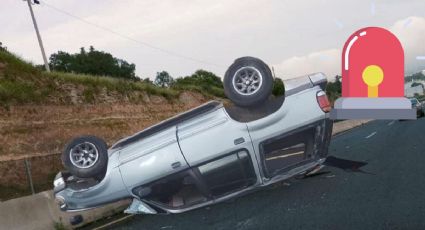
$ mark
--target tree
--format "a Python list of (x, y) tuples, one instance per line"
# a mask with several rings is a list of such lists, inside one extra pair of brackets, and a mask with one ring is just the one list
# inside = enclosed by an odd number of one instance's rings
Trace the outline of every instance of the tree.
[(417, 72), (419, 73), (415, 73), (411, 75), (405, 77), (405, 82), (409, 82), (415, 80), (425, 80), (425, 75), (421, 72)]
[(3, 44), (4, 43), (0, 42), (0, 51), (7, 51), (7, 47), (3, 46)]
[(145, 78), (140, 81), (144, 82), (142, 83), (153, 84), (153, 81), (149, 78)]
[(199, 69), (201, 70), (198, 70), (190, 76), (188, 76), (182, 79), (183, 82), (185, 82), (200, 85), (205, 85), (209, 87), (214, 87), (223, 88), (223, 84), (220, 77), (217, 76), (213, 73), (205, 70)]
[(62, 51), (58, 51), (58, 53), (55, 53), (50, 56), (50, 60), (49, 64), (51, 68), (57, 71), (66, 72), (72, 72), (75, 64), (75, 61), (73, 56), (67, 53)]
[(96, 50), (93, 46), (90, 46), (88, 53), (84, 47), (80, 48), (80, 53), (70, 54), (63, 51), (59, 51), (55, 53), (50, 56), (50, 64), (51, 69), (58, 71), (79, 73), (104, 76), (105, 75), (113, 77), (125, 78), (127, 79), (136, 80), (137, 78), (135, 74), (135, 65), (131, 64), (124, 60), (113, 57), (110, 53), (105, 52)]
[(273, 88), (272, 93), (273, 95), (278, 96), (284, 95), (285, 91), (284, 83), (283, 83), (282, 79), (278, 78), (274, 78)]
[(161, 87), (169, 87), (174, 83), (174, 79), (170, 76), (168, 72), (164, 71), (160, 72), (157, 72), (156, 78), (155, 79), (154, 84)]
[(217, 76), (213, 73), (208, 71), (202, 70), (197, 70), (196, 72), (189, 76), (184, 77), (176, 79), (175, 85), (177, 86), (194, 85), (195, 85), (207, 90), (212, 88), (214, 87), (218, 88), (223, 89), (223, 84), (220, 77)]
[(423, 84), (418, 82), (415, 82), (411, 84), (411, 87), (422, 86), (423, 86)]
[(341, 97), (342, 89), (341, 76), (337, 75), (336, 77), (335, 75), (335, 81), (333, 82), (329, 81), (327, 84), (326, 91), (328, 97), (332, 104), (337, 98)]

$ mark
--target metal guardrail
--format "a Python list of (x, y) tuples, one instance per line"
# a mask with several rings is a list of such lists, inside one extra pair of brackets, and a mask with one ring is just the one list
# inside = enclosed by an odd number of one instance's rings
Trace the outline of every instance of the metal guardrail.
[(31, 168), (30, 161), (27, 159), (24, 160), (25, 165), (26, 173), (28, 180), (28, 181), (32, 194), (35, 194), (34, 184), (33, 184), (31, 172)]

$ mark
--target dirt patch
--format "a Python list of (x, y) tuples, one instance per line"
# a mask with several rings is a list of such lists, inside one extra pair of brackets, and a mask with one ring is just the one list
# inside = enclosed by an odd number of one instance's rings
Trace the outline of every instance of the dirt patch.
[(2, 70), (6, 68), (7, 64), (5, 63), (0, 62), (0, 70)]
[(124, 137), (133, 134), (165, 119), (170, 117), (206, 102), (208, 100), (202, 96), (195, 93), (182, 93), (181, 99), (175, 102), (171, 102), (160, 96), (152, 96), (142, 95), (140, 96), (150, 102), (142, 101), (142, 104), (119, 103), (92, 105), (50, 106), (10, 106), (8, 109), (0, 108), (0, 160), (18, 159), (21, 156), (30, 156), (40, 154), (60, 153), (68, 141), (75, 136), (84, 135), (96, 135), (106, 140), (109, 145)]
[(201, 104), (205, 100), (204, 96), (199, 94), (195, 94), (191, 92), (182, 92), (179, 97), (179, 101), (186, 105), (187, 106), (194, 107), (197, 105)]
[[(29, 194), (30, 190), (25, 169), (25, 158), (30, 162), (32, 175), (36, 191), (41, 191), (52, 188), (52, 181), (56, 173), (62, 169), (60, 158), (60, 153), (70, 139), (80, 135), (95, 135), (105, 139), (110, 146), (120, 139), (133, 134), (172, 116), (205, 103), (208, 99), (197, 93), (188, 92), (183, 94), (177, 100), (171, 101), (159, 96), (140, 94), (140, 102), (137, 104), (118, 102), (111, 99), (111, 103), (104, 103), (96, 105), (82, 105), (80, 101), (73, 101), (76, 103), (70, 106), (38, 105), (12, 106), (5, 108), (0, 106), (0, 200), (8, 199)], [(81, 91), (71, 87), (69, 90), (74, 90), (77, 95), (69, 100), (79, 100)], [(109, 96), (114, 99), (114, 94)]]

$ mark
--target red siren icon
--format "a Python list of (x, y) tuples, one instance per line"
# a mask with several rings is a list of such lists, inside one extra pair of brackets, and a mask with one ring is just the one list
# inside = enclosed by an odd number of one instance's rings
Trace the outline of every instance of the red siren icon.
[(335, 102), (334, 108), (331, 112), (331, 119), (416, 119), (416, 111), (412, 109), (410, 101), (404, 97), (404, 52), (401, 44), (397, 37), (389, 31), (385, 29), (377, 27), (368, 27), (359, 30), (352, 34), (345, 43), (342, 53), (342, 97)]

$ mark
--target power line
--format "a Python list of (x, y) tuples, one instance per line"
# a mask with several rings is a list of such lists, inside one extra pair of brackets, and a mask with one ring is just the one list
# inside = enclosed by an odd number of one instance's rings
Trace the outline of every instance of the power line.
[(108, 32), (120, 37), (131, 41), (147, 47), (167, 54), (173, 56), (183, 59), (204, 64), (216, 66), (221, 67), (223, 67), (223, 65), (210, 62), (191, 57), (167, 50), (157, 46), (150, 44), (149, 43), (137, 40), (127, 35), (123, 34), (120, 33), (101, 25), (94, 23), (82, 18), (74, 15), (64, 10), (58, 8), (45, 2), (40, 0), (43, 4), (44, 5), (54, 10), (87, 24)]

